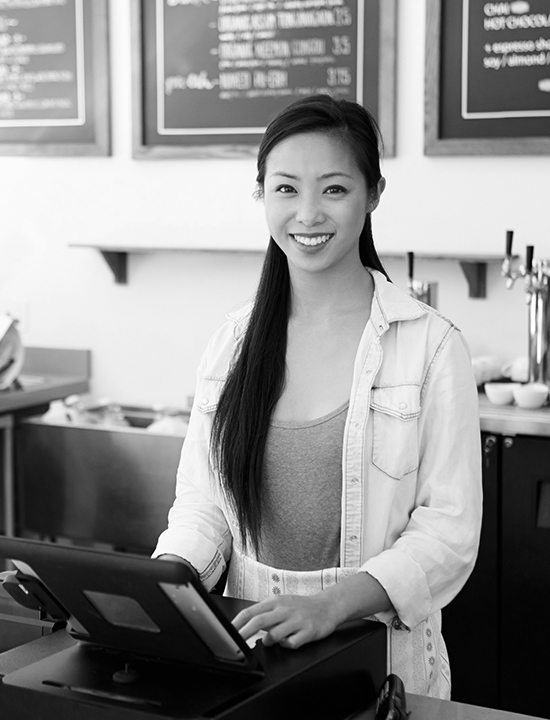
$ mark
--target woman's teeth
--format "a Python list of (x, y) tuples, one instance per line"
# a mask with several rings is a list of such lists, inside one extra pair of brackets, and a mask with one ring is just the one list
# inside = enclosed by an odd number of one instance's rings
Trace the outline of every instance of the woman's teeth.
[(291, 236), (299, 243), (310, 246), (318, 245), (327, 242), (331, 238), (331, 234), (313, 236), (297, 235), (295, 234)]

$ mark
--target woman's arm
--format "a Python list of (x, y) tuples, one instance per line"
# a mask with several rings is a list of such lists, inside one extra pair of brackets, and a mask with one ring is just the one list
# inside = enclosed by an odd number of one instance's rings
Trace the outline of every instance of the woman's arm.
[(379, 582), (366, 572), (360, 572), (317, 594), (312, 596), (281, 595), (258, 603), (240, 612), (233, 620), (234, 625), (244, 638), (248, 639), (260, 631), (267, 633), (263, 639), (265, 645), (279, 644), (293, 649), (312, 641), (321, 639), (329, 635), (340, 625), (347, 621), (366, 617), (378, 612), (390, 610), (391, 603), (387, 594)]
[[(183, 444), (176, 482), (176, 496), (168, 517), (168, 527), (159, 537), (153, 557), (168, 556), (185, 559), (195, 568), (207, 590), (212, 590), (223, 573), (231, 553), (232, 536), (220, 499), (220, 493), (211, 469), (209, 458), (209, 447), (212, 418), (212, 412), (202, 412), (196, 405), (192, 410), (188, 430)], [(208, 349), (197, 372), (197, 394), (199, 398), (206, 397), (214, 399), (213, 389), (204, 378), (208, 354)]]

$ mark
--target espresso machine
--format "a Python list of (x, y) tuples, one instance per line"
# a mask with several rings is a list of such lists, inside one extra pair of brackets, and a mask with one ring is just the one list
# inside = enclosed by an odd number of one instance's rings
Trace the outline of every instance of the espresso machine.
[(509, 230), (506, 234), (506, 247), (505, 256), (502, 266), (502, 274), (506, 279), (506, 286), (509, 290), (520, 276), (524, 278), (525, 297), (528, 308), (528, 382), (538, 382), (550, 385), (550, 369), (548, 357), (550, 330), (549, 284), (550, 272), (550, 261), (534, 259), (534, 246), (526, 246), (525, 264), (514, 269), (514, 258), (512, 254), (513, 232)]

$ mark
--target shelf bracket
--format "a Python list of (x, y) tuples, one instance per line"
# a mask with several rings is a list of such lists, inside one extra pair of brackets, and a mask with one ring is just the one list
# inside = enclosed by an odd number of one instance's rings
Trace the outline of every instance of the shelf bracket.
[(114, 274), (115, 282), (118, 284), (127, 284), (127, 276), (128, 252), (100, 250), (101, 254)]
[(487, 262), (471, 261), (460, 261), (460, 266), (466, 278), (469, 288), (469, 298), (486, 298)]

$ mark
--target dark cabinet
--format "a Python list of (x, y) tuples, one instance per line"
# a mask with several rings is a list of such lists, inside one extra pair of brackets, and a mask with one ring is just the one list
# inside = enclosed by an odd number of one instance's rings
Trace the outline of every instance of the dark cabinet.
[(502, 578), (501, 617), (502, 670), (501, 706), (507, 710), (548, 718), (550, 712), (550, 633), (550, 439), (517, 436), (503, 438), (502, 461), (502, 547), (501, 566)]
[(473, 573), (463, 589), (443, 612), (443, 632), (449, 651), (452, 676), (452, 700), (546, 718), (550, 718), (550, 695), (546, 684), (550, 671), (550, 630), (547, 618), (550, 607), (550, 438), (519, 436), (511, 437), (482, 433), (483, 462), (484, 515), (478, 559)]
[(443, 633), (449, 654), (452, 680), (452, 700), (496, 709), (499, 705), (500, 650), (499, 645), (499, 564), (498, 560), (499, 534), (499, 481), (501, 436), (482, 433), (483, 466), (483, 520), (478, 557), (474, 570), (461, 592), (443, 611)]

